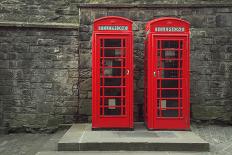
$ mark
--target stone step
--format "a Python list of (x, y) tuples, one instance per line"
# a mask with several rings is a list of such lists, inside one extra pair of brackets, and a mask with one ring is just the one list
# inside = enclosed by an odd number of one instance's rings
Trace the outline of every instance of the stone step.
[(74, 124), (65, 134), (58, 143), (58, 150), (61, 151), (118, 151), (122, 150), (129, 151), (209, 151), (209, 143), (205, 141), (191, 131), (148, 131), (142, 123), (136, 123), (134, 131), (91, 131), (91, 124)]
[(210, 155), (210, 153), (208, 152), (187, 152), (169, 151), (47, 151), (45, 152), (39, 152), (35, 155), (129, 155), (127, 154), (134, 155)]

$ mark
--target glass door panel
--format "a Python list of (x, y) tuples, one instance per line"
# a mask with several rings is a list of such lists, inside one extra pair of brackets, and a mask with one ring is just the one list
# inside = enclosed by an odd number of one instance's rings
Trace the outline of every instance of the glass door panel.
[(157, 83), (157, 112), (156, 112), (158, 117), (173, 117), (175, 118), (182, 117), (182, 105), (183, 97), (182, 93), (183, 73), (183, 65), (182, 67), (183, 61), (182, 57), (183, 53), (183, 40), (167, 40), (162, 39), (158, 40), (157, 41), (158, 48), (157, 51), (157, 70), (158, 74)]
[(126, 104), (125, 106), (126, 88), (126, 76), (125, 78), (126, 72), (126, 39), (122, 38), (118, 39), (110, 39), (106, 38), (108, 39), (100, 39), (100, 115), (103, 116), (121, 116), (125, 115), (125, 111)]

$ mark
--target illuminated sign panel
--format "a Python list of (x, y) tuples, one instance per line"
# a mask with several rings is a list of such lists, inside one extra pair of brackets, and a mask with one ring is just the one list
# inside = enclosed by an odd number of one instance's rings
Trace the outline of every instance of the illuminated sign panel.
[(155, 30), (155, 32), (184, 32), (185, 30), (185, 28), (183, 27), (156, 27)]
[(98, 29), (101, 30), (121, 30), (125, 31), (128, 30), (128, 26), (106, 26), (102, 25), (104, 26), (99, 26)]

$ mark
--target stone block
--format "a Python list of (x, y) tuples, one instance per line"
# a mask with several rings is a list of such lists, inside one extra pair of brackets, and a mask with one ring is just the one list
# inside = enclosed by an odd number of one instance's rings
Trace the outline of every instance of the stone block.
[(82, 41), (90, 41), (91, 37), (91, 34), (86, 32), (80, 32), (79, 37), (81, 42)]
[(225, 14), (220, 14), (216, 16), (216, 26), (219, 27), (227, 27), (232, 26), (232, 18), (231, 20), (232, 13), (223, 13)]
[(0, 73), (1, 77), (0, 75), (0, 80), (13, 80), (14, 76), (13, 72), (11, 70), (5, 69), (0, 69)]
[(1, 95), (9, 95), (13, 93), (13, 91), (12, 87), (6, 86), (0, 86), (0, 91), (1, 89), (0, 94)]
[(91, 18), (91, 12), (89, 11), (82, 11), (81, 14), (82, 15), (80, 19), (80, 23), (84, 25), (90, 25), (92, 23)]
[(70, 69), (68, 72), (69, 77), (72, 78), (78, 78), (79, 76), (79, 71), (76, 69)]
[(88, 90), (87, 91), (93, 90), (92, 89), (92, 79), (85, 79), (87, 80), (81, 81), (79, 85), (80, 85), (80, 91)]
[(71, 123), (76, 122), (77, 119), (75, 114), (71, 114), (73, 115), (63, 115), (63, 123), (66, 124), (73, 124)]
[(92, 100), (90, 99), (83, 99), (80, 101), (79, 114), (84, 115), (82, 114), (87, 115), (91, 115), (92, 113), (92, 109), (91, 111), (92, 107)]
[(144, 91), (142, 90), (138, 90), (134, 92), (134, 101), (135, 103), (133, 104), (139, 104), (143, 105), (144, 103), (143, 99), (144, 101)]
[(82, 32), (90, 32), (91, 28), (90, 27), (92, 26), (85, 25), (81, 25), (79, 29), (81, 33)]
[(144, 44), (142, 43), (135, 43), (134, 45), (134, 49), (137, 50), (143, 51), (144, 49)]
[(80, 49), (91, 49), (91, 45), (92, 47), (91, 42), (92, 41), (81, 41), (80, 44)]
[(9, 61), (7, 60), (0, 60), (0, 69), (5, 69), (9, 68)]
[(82, 69), (91, 68), (92, 66), (92, 55), (90, 54), (80, 54), (80, 68)]
[(185, 16), (184, 18), (191, 23), (191, 27), (194, 28), (199, 28), (204, 27), (205, 20), (205, 16), (201, 15), (188, 15), (190, 16)]
[(49, 113), (53, 111), (54, 109), (54, 103), (52, 102), (38, 102), (37, 105), (37, 111), (40, 113)]
[(47, 127), (57, 126), (62, 123), (63, 123), (63, 119), (62, 116), (50, 116), (48, 119), (47, 123)]
[(87, 98), (91, 99), (92, 97), (92, 91), (88, 91), (87, 96)]
[(107, 16), (118, 16), (128, 18), (129, 14), (129, 11), (124, 11), (114, 10), (116, 11), (112, 10), (110, 10), (107, 12)]
[(130, 11), (129, 14), (129, 18), (133, 21), (143, 21), (147, 15), (145, 11), (141, 10), (137, 10), (135, 11)]
[(0, 125), (0, 135), (8, 134), (9, 132), (9, 128), (7, 127), (1, 127)]
[(75, 69), (76, 68), (77, 70), (79, 62), (77, 61), (53, 61), (54, 67), (56, 69)]
[(85, 78), (83, 79), (90, 78), (92, 77), (92, 73), (91, 69), (81, 69), (79, 70), (80, 78)]
[(202, 104), (198, 104), (200, 105), (192, 105), (192, 115), (193, 119), (200, 120), (224, 120), (222, 119), (226, 117), (226, 115), (225, 110), (223, 106), (205, 106)]
[(77, 109), (78, 111), (77, 107), (56, 107), (55, 109), (55, 113), (61, 115), (76, 115), (77, 113)]

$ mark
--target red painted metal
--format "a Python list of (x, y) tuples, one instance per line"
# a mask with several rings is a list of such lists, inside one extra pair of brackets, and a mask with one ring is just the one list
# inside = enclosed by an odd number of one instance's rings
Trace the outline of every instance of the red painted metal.
[(190, 33), (189, 28), (190, 24), (186, 21), (176, 18), (170, 18), (166, 17), (164, 18), (155, 19), (147, 23), (146, 28), (145, 52), (144, 57), (145, 64), (144, 67), (145, 72), (144, 85), (144, 102), (145, 100), (144, 109), (144, 117), (147, 128), (152, 129), (177, 130), (188, 130), (190, 127), (190, 102), (189, 104), (190, 93), (189, 88), (190, 90), (189, 68), (190, 38), (189, 40)]
[(124, 128), (133, 129), (133, 40), (132, 25), (132, 21), (125, 18), (114, 16), (110, 16), (96, 19), (93, 24), (92, 45), (92, 129), (105, 128)]

